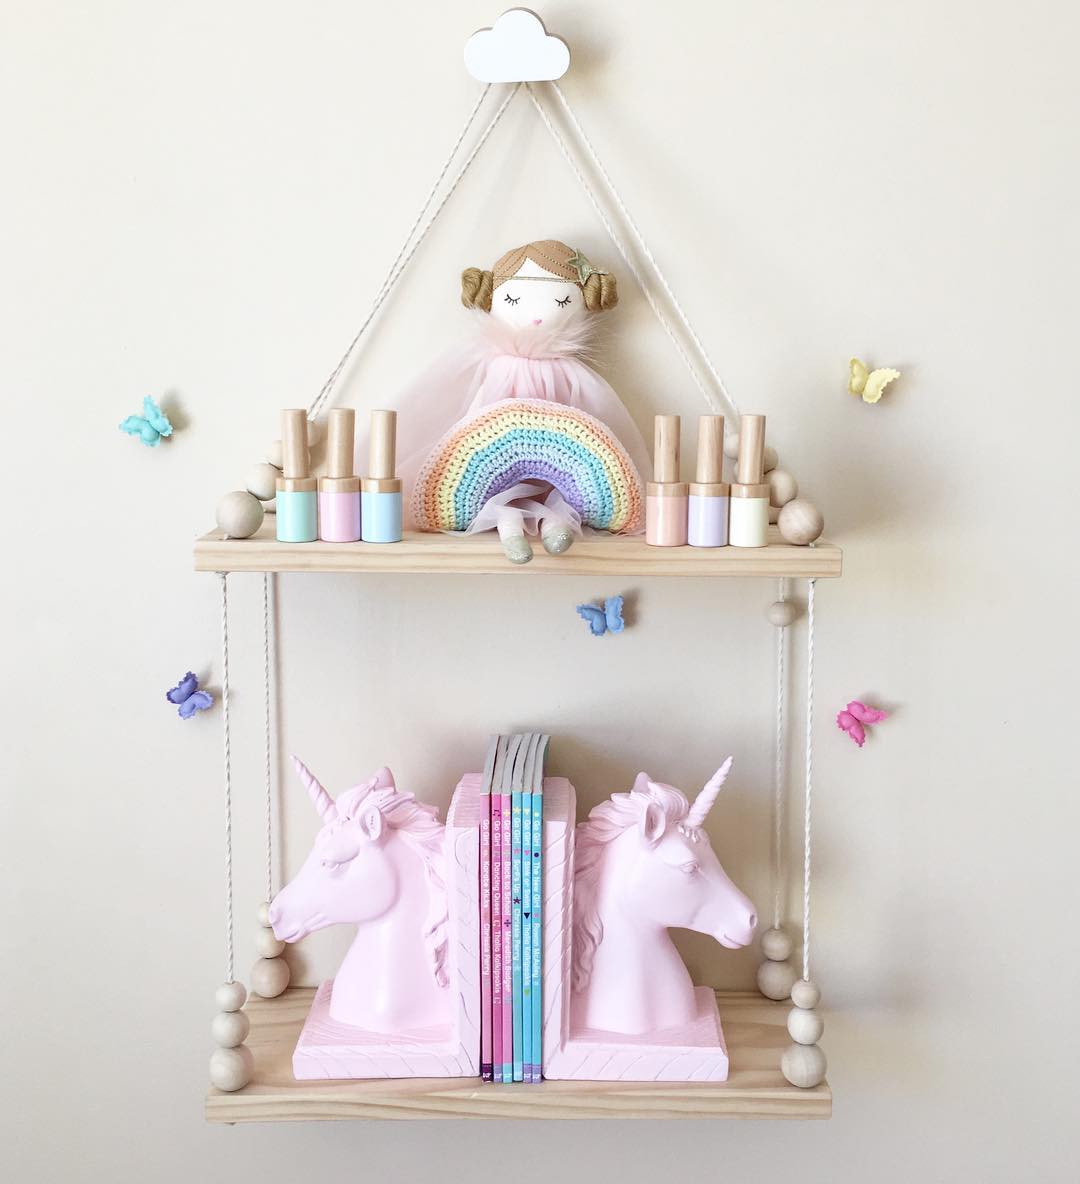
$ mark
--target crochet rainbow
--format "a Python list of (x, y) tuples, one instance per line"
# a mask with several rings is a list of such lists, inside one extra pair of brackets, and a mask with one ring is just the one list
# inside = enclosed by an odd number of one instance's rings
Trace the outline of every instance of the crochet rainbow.
[(421, 531), (466, 530), (490, 498), (529, 478), (549, 482), (580, 513), (583, 525), (627, 534), (641, 529), (644, 519), (643, 482), (624, 447), (604, 423), (579, 409), (548, 401), (511, 398), (497, 402), (451, 428), (432, 450), (421, 469), (413, 492), (412, 516)]

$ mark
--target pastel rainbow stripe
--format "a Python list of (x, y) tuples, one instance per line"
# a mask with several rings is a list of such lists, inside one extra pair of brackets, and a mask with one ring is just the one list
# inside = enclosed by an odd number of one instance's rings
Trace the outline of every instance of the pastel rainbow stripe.
[(533, 479), (548, 482), (580, 513), (583, 525), (615, 532), (640, 531), (644, 520), (643, 482), (624, 447), (604, 423), (579, 409), (544, 400), (508, 399), (492, 404), (473, 417), (459, 422), (438, 442), (421, 468), (413, 494), (412, 517), (421, 531), (466, 530), (489, 499), (523, 481)]

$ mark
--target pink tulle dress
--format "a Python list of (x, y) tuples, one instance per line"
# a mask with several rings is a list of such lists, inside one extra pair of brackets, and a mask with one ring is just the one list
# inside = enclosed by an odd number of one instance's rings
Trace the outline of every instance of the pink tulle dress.
[[(554, 328), (511, 326), (484, 312), (471, 312), (472, 331), (461, 345), (453, 347), (404, 389), (394, 403), (398, 411), (398, 474), (403, 482), (405, 507), (410, 506), (417, 475), (431, 450), (451, 426), (474, 415), (489, 405), (508, 398), (549, 400), (578, 408), (603, 421), (621, 442), (644, 480), (650, 469), (649, 454), (636, 424), (612, 387), (583, 360), (595, 335), (590, 313)], [(520, 512), (525, 531), (535, 535), (541, 523), (564, 524), (580, 534), (580, 517), (556, 489), (543, 481), (529, 480), (491, 497), (469, 527), (469, 533), (497, 528), (505, 507)]]

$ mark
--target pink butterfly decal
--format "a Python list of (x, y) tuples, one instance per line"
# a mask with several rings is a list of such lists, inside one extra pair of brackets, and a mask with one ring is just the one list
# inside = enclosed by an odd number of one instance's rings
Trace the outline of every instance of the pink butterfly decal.
[(851, 701), (836, 717), (838, 727), (849, 735), (852, 740), (861, 748), (865, 744), (866, 734), (865, 726), (879, 723), (889, 717), (887, 712), (869, 707), (860, 701)]

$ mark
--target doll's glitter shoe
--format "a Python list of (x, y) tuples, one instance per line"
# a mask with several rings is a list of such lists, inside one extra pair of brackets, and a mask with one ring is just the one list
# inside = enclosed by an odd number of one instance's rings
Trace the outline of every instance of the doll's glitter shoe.
[(569, 527), (560, 525), (541, 530), (541, 540), (546, 553), (553, 555), (559, 555), (570, 549), (574, 541), (574, 533)]
[(523, 535), (509, 535), (501, 538), (502, 547), (507, 558), (513, 563), (519, 565), (529, 563), (533, 557), (532, 548), (527, 538)]

